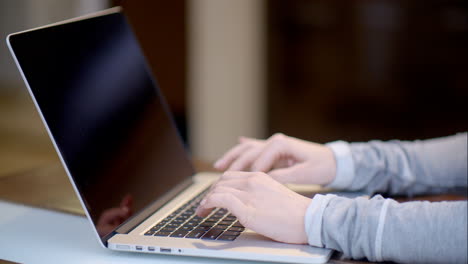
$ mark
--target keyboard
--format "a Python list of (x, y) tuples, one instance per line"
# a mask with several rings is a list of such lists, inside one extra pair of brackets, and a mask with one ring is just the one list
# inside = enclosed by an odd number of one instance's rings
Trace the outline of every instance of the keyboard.
[(195, 197), (190, 201), (186, 203), (152, 227), (143, 235), (147, 236), (158, 236), (179, 238), (202, 239), (212, 240), (233, 241), (238, 237), (245, 228), (239, 222), (236, 217), (223, 208), (216, 208), (205, 218), (197, 216), (195, 212), (206, 191), (204, 191)]

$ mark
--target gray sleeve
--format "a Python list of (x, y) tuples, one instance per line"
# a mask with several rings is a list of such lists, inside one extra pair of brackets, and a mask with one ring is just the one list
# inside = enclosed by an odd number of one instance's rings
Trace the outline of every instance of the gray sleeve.
[[(407, 263), (464, 263), (468, 261), (467, 252), (468, 248), (467, 241), (467, 202), (441, 202), (437, 203), (421, 202), (398, 203), (390, 199), (384, 199), (380, 196), (376, 196), (370, 200), (363, 198), (350, 199), (342, 197), (332, 196), (327, 199), (322, 196), (316, 200), (323, 200), (317, 210), (322, 216), (319, 223), (307, 222), (306, 227), (309, 243), (314, 246), (323, 246), (343, 252), (346, 257), (357, 259), (366, 258), (372, 261), (393, 261)], [(318, 236), (320, 244), (310, 243), (312, 236)], [(308, 208), (313, 210), (315, 197)], [(321, 228), (315, 228), (318, 223)]]
[(428, 140), (407, 142), (394, 140), (386, 142), (378, 141), (371, 141), (367, 143), (353, 143), (349, 144), (354, 167), (354, 175), (347, 189), (352, 190), (363, 190), (369, 193), (380, 193), (413, 195), (417, 194), (452, 193), (461, 193), (466, 195), (467, 179), (467, 132), (452, 136)]

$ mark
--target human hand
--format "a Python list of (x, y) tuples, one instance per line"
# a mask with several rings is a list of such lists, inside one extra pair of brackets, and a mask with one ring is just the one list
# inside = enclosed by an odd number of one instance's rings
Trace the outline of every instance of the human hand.
[(205, 217), (210, 213), (211, 209), (216, 207), (228, 209), (232, 214), (236, 216), (240, 223), (251, 230), (280, 242), (299, 244), (303, 244), (307, 243), (307, 238), (304, 223), (304, 216), (311, 199), (298, 194), (292, 191), (276, 181), (266, 174), (259, 172), (238, 172), (230, 171), (224, 173), (221, 177), (212, 187), (201, 202), (196, 212), (200, 217)]
[(267, 140), (260, 140), (242, 137), (239, 144), (234, 147), (221, 157), (213, 166), (219, 170), (238, 171), (255, 171), (266, 172), (273, 178), (282, 183), (315, 184), (326, 185), (332, 182), (336, 175), (336, 162), (333, 153), (330, 148), (320, 144), (309, 142), (286, 136), (282, 134), (276, 134)]

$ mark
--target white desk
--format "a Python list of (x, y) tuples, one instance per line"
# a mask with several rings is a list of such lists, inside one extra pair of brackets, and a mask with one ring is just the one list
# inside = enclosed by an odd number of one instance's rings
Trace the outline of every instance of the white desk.
[(19, 205), (0, 200), (0, 259), (23, 263), (143, 263), (222, 263), (230, 264), (235, 263), (262, 263), (257, 262), (204, 258), (173, 256), (119, 252), (115, 252), (101, 247), (92, 231), (91, 226), (86, 218), (63, 213)]

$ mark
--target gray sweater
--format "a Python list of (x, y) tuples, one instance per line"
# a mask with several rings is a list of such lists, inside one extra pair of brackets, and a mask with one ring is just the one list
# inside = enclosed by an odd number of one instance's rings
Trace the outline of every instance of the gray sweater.
[[(366, 258), (372, 261), (387, 260), (408, 263), (468, 263), (467, 229), (467, 202), (415, 202), (399, 203), (391, 199), (384, 199), (379, 194), (370, 199), (362, 198), (350, 199), (333, 195), (315, 195), (305, 214), (305, 227), (310, 245), (330, 248), (343, 252), (345, 257), (357, 259)], [(467, 195), (467, 132), (448, 137), (414, 142), (392, 141), (387, 142), (373, 141), (366, 143), (348, 143), (341, 141), (326, 144), (333, 150), (337, 163), (337, 177), (328, 187), (346, 190), (360, 190), (370, 194), (379, 193), (412, 195), (421, 194), (454, 193)]]

